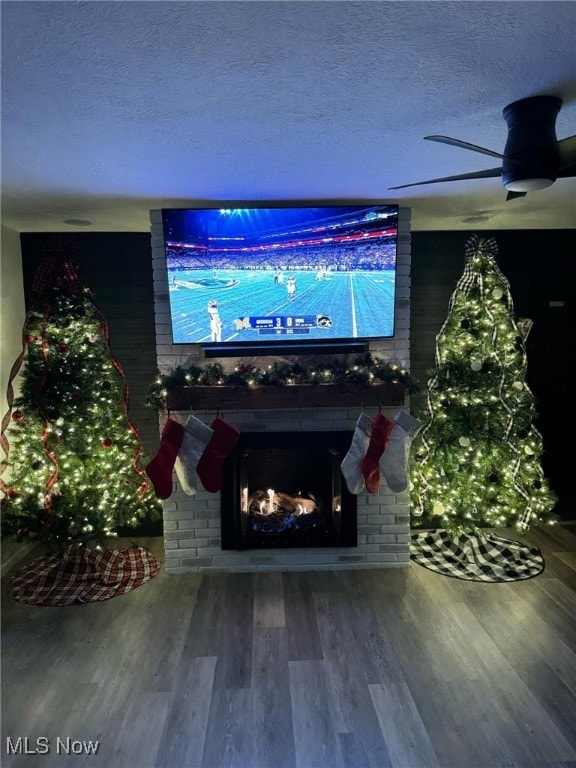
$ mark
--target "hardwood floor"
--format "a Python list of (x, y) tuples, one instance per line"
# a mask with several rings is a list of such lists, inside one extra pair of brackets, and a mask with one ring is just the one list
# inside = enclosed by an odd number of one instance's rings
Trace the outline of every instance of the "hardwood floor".
[[(358, 768), (576, 768), (576, 536), (564, 529), (531, 532), (530, 541), (542, 548), (547, 566), (541, 577), (511, 584), (480, 584), (443, 577), (414, 564), (407, 570), (250, 574), (160, 575), (141, 588), (109, 601), (73, 607), (53, 608), (22, 605), (3, 595), (2, 706), (1, 765), (10, 768), (86, 767), (95, 768), (292, 768)], [(99, 741), (97, 754), (85, 754), (82, 741)], [(161, 555), (162, 539), (139, 540)], [(47, 754), (8, 754), (26, 746)]]

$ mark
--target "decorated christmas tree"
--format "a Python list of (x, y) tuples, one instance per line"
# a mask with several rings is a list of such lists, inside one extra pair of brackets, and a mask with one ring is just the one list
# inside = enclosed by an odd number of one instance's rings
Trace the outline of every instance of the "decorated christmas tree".
[[(1, 442), (4, 454), (1, 471), (7, 470), (8, 481), (1, 480), (2, 500), (2, 536), (12, 534), (19, 540), (33, 538), (54, 545), (61, 551), (73, 544), (80, 545), (93, 541), (100, 543), (114, 536), (117, 526), (134, 526), (145, 516), (157, 517), (159, 508), (140, 463), (141, 447), (138, 434), (128, 415), (128, 389), (122, 368), (110, 350), (107, 324), (90, 293), (81, 283), (72, 257), (58, 254), (49, 256), (38, 270), (33, 287), (33, 303), (27, 315), (23, 331), (23, 351), (12, 370), (8, 387), (9, 412), (3, 418)], [(20, 395), (14, 400), (12, 383), (17, 375), (21, 376)]]
[(536, 414), (534, 397), (526, 382), (527, 362), (525, 347), (526, 326), (516, 321), (508, 282), (495, 262), (496, 242), (473, 237), (467, 242), (465, 269), (450, 300), (448, 315), (437, 337), (435, 373), (429, 382), (427, 403), (428, 413), (419, 444), (412, 457), (411, 476), (411, 495), (413, 524), (458, 533), (474, 531), (480, 528), (510, 526), (524, 532), (533, 524), (552, 521), (551, 511), (556, 501), (548, 486), (541, 467), (542, 439), (533, 422)]

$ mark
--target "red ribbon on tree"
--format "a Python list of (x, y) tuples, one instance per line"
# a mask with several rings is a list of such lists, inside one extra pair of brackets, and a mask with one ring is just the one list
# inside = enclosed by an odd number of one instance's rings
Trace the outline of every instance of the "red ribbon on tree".
[(42, 440), (47, 457), (54, 466), (53, 472), (45, 484), (45, 491), (44, 508), (51, 514), (53, 510), (52, 499), (50, 492), (57, 480), (59, 471), (59, 467), (57, 458), (48, 441), (50, 432), (47, 419), (42, 408), (38, 409), (44, 420), (44, 424), (42, 432)]
[[(48, 361), (48, 346), (45, 331), (51, 312), (50, 298), (56, 293), (66, 293), (76, 296), (84, 291), (75, 260), (79, 250), (77, 241), (66, 237), (54, 237), (47, 241), (44, 250), (46, 257), (37, 270), (33, 281), (32, 290), (35, 299), (46, 302), (42, 323), (41, 336), (42, 351), (45, 363), (44, 375), (39, 385), (38, 396), (42, 391), (49, 376)], [(6, 456), (0, 463), (0, 490), (5, 494), (0, 504), (3, 511), (8, 501), (8, 489), (1, 476), (7, 468), (10, 449), (5, 433), (11, 420), (14, 395), (12, 384), (19, 372), (25, 357), (27, 346), (33, 340), (28, 330), (28, 323), (34, 307), (27, 313), (22, 332), (22, 351), (11, 368), (7, 390), (8, 411), (2, 419), (0, 435), (0, 444)], [(133, 467), (142, 480), (139, 486), (141, 500), (145, 495), (149, 487), (147, 475), (138, 463), (142, 452), (138, 430), (128, 416), (129, 398), (129, 390), (123, 368), (110, 349), (108, 324), (99, 308), (92, 302), (93, 306), (101, 322), (101, 329), (111, 361), (123, 382), (123, 404), (126, 417), (130, 430), (137, 440), (137, 446), (132, 461)], [(42, 408), (37, 408), (43, 420), (42, 440), (47, 458), (54, 465), (54, 469), (45, 486), (46, 495), (44, 506), (47, 511), (52, 512), (51, 490), (56, 482), (59, 470), (57, 458), (49, 443), (50, 432), (47, 417)]]
[(32, 287), (33, 294), (40, 299), (44, 299), (55, 291), (68, 293), (72, 295), (76, 295), (82, 292), (84, 288), (78, 273), (78, 269), (75, 260), (79, 251), (77, 241), (67, 238), (55, 237), (47, 241), (44, 250), (47, 255), (36, 271)]

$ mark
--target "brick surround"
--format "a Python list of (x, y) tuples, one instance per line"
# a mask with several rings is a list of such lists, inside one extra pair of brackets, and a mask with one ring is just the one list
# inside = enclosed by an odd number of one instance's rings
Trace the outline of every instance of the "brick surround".
[[(220, 538), (220, 493), (210, 494), (200, 487), (196, 497), (187, 496), (181, 489), (174, 474), (174, 492), (164, 504), (165, 563), (168, 572), (320, 570), (405, 567), (409, 565), (409, 504), (407, 491), (395, 495), (384, 485), (378, 494), (360, 494), (357, 499), (358, 543), (356, 547), (248, 550), (244, 551), (222, 550)], [(307, 407), (265, 410), (226, 410), (220, 414), (242, 432), (279, 431), (310, 431), (353, 430), (361, 406), (339, 407), (337, 401), (333, 407)], [(166, 372), (178, 364), (202, 360), (202, 353), (196, 345), (173, 345), (170, 332), (168, 286), (163, 244), (161, 211), (151, 211), (151, 217), (158, 368)], [(399, 220), (399, 244), (397, 260), (396, 333), (394, 339), (384, 339), (369, 346), (373, 353), (409, 368), (410, 282), (410, 210), (401, 208)], [(215, 416), (214, 411), (196, 410), (195, 415), (209, 424)], [(268, 358), (249, 358), (256, 365), (264, 366), (274, 359)], [(184, 423), (188, 412), (182, 411), (170, 415)], [(398, 408), (382, 408), (386, 416), (393, 417)], [(234, 367), (235, 359), (221, 360), (222, 365)], [(368, 412), (374, 415), (377, 410), (369, 407)], [(161, 416), (159, 427), (163, 426), (165, 416)], [(404, 407), (409, 410), (408, 400)]]

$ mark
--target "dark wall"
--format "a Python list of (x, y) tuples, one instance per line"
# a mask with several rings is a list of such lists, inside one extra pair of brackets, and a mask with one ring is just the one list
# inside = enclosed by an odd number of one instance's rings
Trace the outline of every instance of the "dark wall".
[(56, 235), (52, 234), (24, 233), (21, 237), (25, 298), (28, 305), (30, 299), (32, 282), (37, 268), (46, 256), (47, 249), (60, 245), (75, 248), (80, 276), (85, 287), (90, 289), (109, 326), (111, 350), (124, 369), (130, 392), (130, 417), (140, 433), (144, 453), (142, 463), (154, 455), (158, 446), (158, 420), (156, 410), (144, 407), (148, 385), (155, 379), (157, 369), (155, 341), (154, 305), (150, 235), (146, 233), (77, 233)]
[[(494, 237), (498, 245), (498, 264), (510, 283), (517, 316), (532, 318), (534, 325), (527, 342), (529, 365), (528, 379), (539, 405), (539, 423), (545, 445), (545, 469), (555, 491), (566, 501), (572, 462), (567, 446), (576, 429), (575, 409), (571, 408), (572, 387), (568, 365), (574, 361), (576, 270), (576, 234), (574, 230), (507, 230), (478, 233), (485, 237)], [(145, 454), (153, 457), (158, 445), (158, 425), (156, 412), (145, 407), (147, 387), (157, 374), (150, 234), (141, 233), (77, 233), (59, 236), (74, 240), (77, 244), (79, 269), (85, 285), (90, 288), (109, 325), (112, 351), (124, 367), (131, 393), (130, 415), (140, 432)], [(411, 348), (412, 374), (425, 385), (429, 372), (434, 366), (435, 338), (446, 316), (449, 300), (464, 267), (464, 244), (472, 232), (416, 232), (412, 234), (412, 283)], [(36, 269), (45, 255), (45, 246), (55, 235), (34, 233), (21, 235), (25, 289), (27, 301)]]
[[(575, 410), (571, 406), (572, 385), (571, 372), (576, 356), (576, 230), (507, 230), (477, 233), (482, 237), (494, 237), (498, 246), (497, 264), (509, 280), (516, 316), (533, 319), (534, 325), (527, 340), (528, 382), (536, 397), (539, 413), (538, 425), (543, 435), (545, 451), (544, 468), (553, 488), (560, 497), (562, 509), (557, 510), (565, 515), (565, 506), (572, 505), (570, 516), (576, 518), (575, 506), (568, 494), (568, 479), (573, 471), (573, 459), (567, 446), (576, 428)], [(449, 299), (464, 268), (464, 244), (472, 232), (413, 232), (412, 238), (411, 355), (411, 372), (424, 386), (435, 363), (435, 338), (447, 314)], [(415, 405), (422, 406), (422, 396), (416, 399)]]

